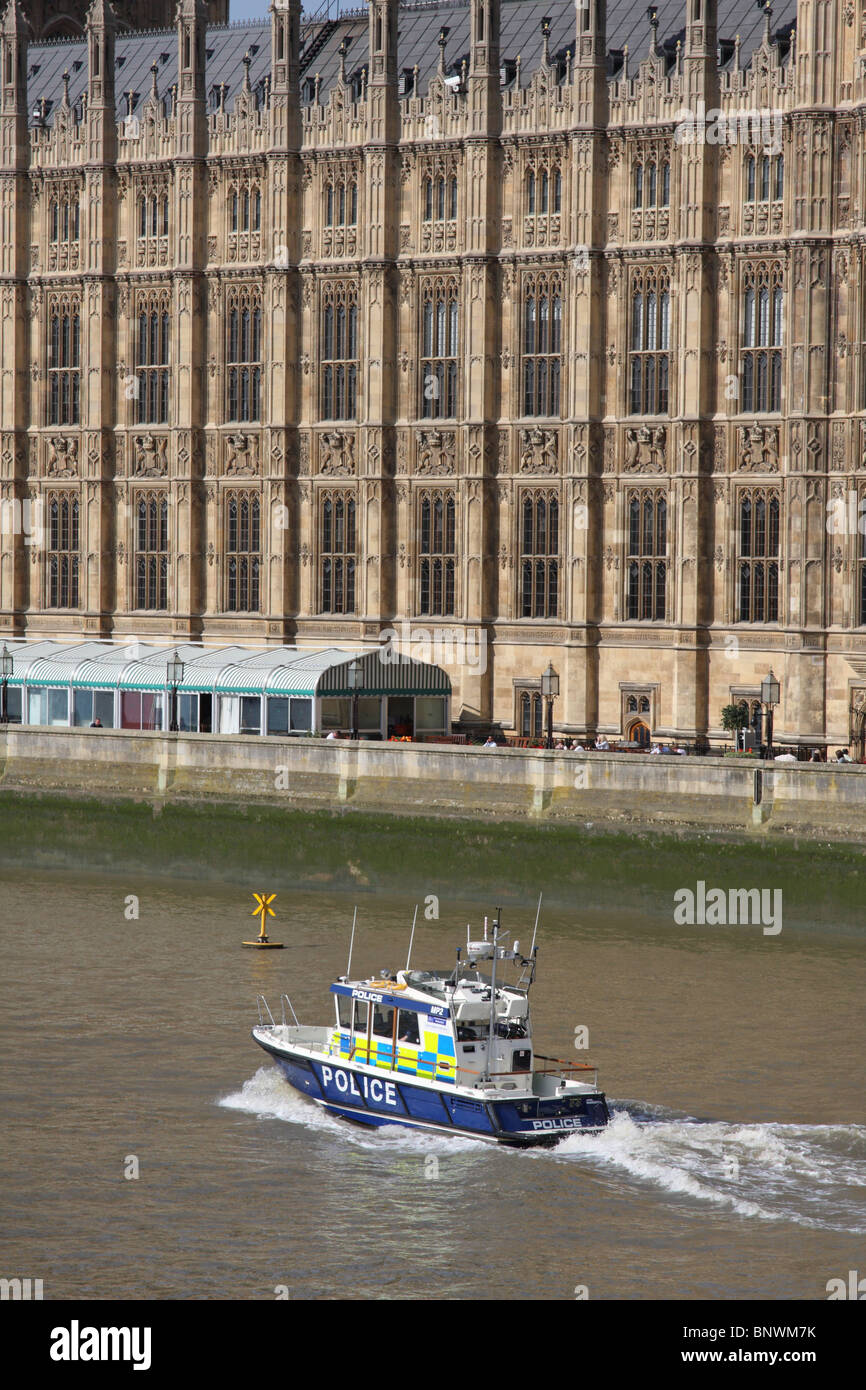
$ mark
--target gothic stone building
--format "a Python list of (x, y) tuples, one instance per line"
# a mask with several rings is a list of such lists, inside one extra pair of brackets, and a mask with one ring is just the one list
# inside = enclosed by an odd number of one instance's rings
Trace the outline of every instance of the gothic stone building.
[(0, 635), (351, 645), (378, 641), (389, 628), (417, 639), (454, 680), (456, 716), (534, 734), (540, 718), (539, 676), (551, 660), (562, 679), (556, 726), (582, 734), (720, 740), (723, 705), (754, 700), (769, 666), (782, 681), (777, 739), (842, 745), (861, 737), (866, 695), (866, 546), (858, 520), (866, 486), (866, 2), (855, 0), (779, 0), (775, 11), (748, 0), (665, 0), (652, 9), (594, 0), (481, 0), (403, 5), (377, 0), (336, 20), (303, 23), (299, 0), (276, 0), (262, 23), (209, 28), (203, 0), (179, 0), (175, 31), (120, 36), (108, 0), (92, 0), (84, 41), (31, 46), (18, 0), (2, 16), (0, 348)]

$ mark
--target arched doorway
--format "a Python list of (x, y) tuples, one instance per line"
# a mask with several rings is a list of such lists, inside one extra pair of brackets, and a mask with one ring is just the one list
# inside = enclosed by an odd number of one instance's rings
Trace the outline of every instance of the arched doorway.
[(650, 729), (642, 720), (636, 720), (628, 727), (627, 734), (627, 740), (636, 743), (641, 747), (648, 747), (650, 743)]

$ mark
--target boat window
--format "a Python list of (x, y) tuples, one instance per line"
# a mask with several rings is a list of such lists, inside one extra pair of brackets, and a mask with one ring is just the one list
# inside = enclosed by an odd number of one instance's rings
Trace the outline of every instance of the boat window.
[(347, 1031), (351, 1028), (352, 1012), (352, 1001), (350, 997), (345, 995), (336, 995), (338, 1018), (340, 1026)]
[(398, 1022), (398, 1041), (415, 1045), (420, 1042), (417, 1012), (408, 1010), (400, 1010)]
[(366, 1035), (367, 1031), (368, 1005), (366, 1001), (355, 1000), (354, 1007), (354, 1033), (357, 1035)]
[(393, 1007), (374, 1004), (373, 1033), (377, 1036), (391, 1038), (393, 1034), (394, 1012)]

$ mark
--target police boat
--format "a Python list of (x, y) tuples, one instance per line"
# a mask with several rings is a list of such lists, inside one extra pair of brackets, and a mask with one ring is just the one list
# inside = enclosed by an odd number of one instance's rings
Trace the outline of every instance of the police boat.
[[(265, 999), (259, 995), (259, 1025), (251, 1031), (256, 1042), (275, 1059), (292, 1086), (333, 1115), (371, 1127), (393, 1125), (464, 1136), (511, 1146), (553, 1145), (570, 1133), (599, 1131), (611, 1120), (605, 1096), (597, 1087), (597, 1068), (589, 1064), (564, 1062), (533, 1052), (529, 998), (538, 956), (534, 942), (528, 958), (502, 944), (498, 917), (489, 935), (486, 918), (483, 937), (459, 948), (453, 970), (410, 970), (386, 971), (364, 981), (341, 975), (330, 987), (336, 1012), (333, 1024), (301, 1027), (287, 994), (282, 996), (282, 1023), (276, 1024)], [(509, 962), (519, 978), (512, 985), (497, 978)], [(489, 975), (478, 969), (487, 963)]]

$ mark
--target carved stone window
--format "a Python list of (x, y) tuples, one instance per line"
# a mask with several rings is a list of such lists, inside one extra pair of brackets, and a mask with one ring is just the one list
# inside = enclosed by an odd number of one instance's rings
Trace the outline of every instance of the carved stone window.
[(520, 508), (520, 616), (524, 618), (555, 618), (558, 614), (559, 570), (559, 496), (553, 491), (532, 490), (522, 493)]
[(418, 566), (418, 612), (423, 616), (438, 616), (453, 615), (455, 611), (456, 531), (456, 502), (452, 491), (426, 490), (418, 498), (419, 549)]
[(531, 151), (526, 158), (523, 190), (524, 212), (524, 240), (526, 245), (540, 247), (558, 244), (561, 235), (562, 191), (563, 184), (561, 163), (558, 156), (553, 150), (543, 151)]
[(456, 277), (438, 278), (423, 281), (421, 289), (421, 392), (420, 413), (424, 419), (453, 418), (457, 415), (457, 396), (459, 333), (459, 290)]
[(62, 183), (53, 192), (49, 202), (49, 247), (48, 270), (74, 270), (79, 268), (80, 240), (80, 196), (78, 190)]
[(640, 140), (631, 168), (632, 238), (636, 240), (656, 240), (668, 238), (669, 233), (671, 190), (671, 164), (669, 152), (665, 141), (655, 140)]
[(777, 622), (779, 617), (779, 570), (780, 500), (777, 490), (760, 488), (741, 491), (738, 496), (737, 621), (745, 623), (762, 623)]
[(543, 737), (544, 719), (544, 701), (539, 689), (530, 687), (516, 689), (517, 712), (516, 725), (519, 737), (539, 739)]
[(783, 272), (778, 264), (758, 263), (746, 267), (743, 277), (741, 372), (741, 410), (748, 414), (780, 411), (782, 390), (783, 296)]
[(225, 500), (225, 609), (234, 612), (258, 612), (260, 608), (261, 535), (260, 524), (260, 501), (257, 495), (248, 490), (228, 493)]
[(670, 282), (667, 270), (647, 269), (635, 273), (632, 281), (630, 310), (631, 316), (630, 342), (629, 413), (633, 415), (667, 415), (669, 408), (670, 347)]
[(327, 228), (353, 226), (357, 225), (358, 213), (358, 193), (357, 178), (342, 175), (327, 183), (325, 191), (325, 224)]
[(167, 184), (162, 180), (140, 183), (136, 200), (136, 264), (140, 266), (164, 266), (168, 264), (169, 210), (169, 194)]
[(745, 158), (743, 173), (743, 229), (746, 234), (777, 233), (781, 231), (783, 212), (784, 186), (784, 157), (781, 153), (749, 152)]
[(346, 490), (321, 493), (319, 503), (320, 611), (324, 613), (350, 614), (355, 612), (356, 550), (356, 505), (354, 496)]
[(251, 174), (240, 174), (232, 178), (227, 190), (228, 227), (226, 247), (226, 259), (230, 262), (244, 262), (259, 261), (261, 254), (262, 190), (258, 176)]
[(562, 281), (559, 275), (544, 272), (527, 276), (524, 281), (523, 337), (523, 416), (556, 417), (560, 415), (560, 397), (562, 354)]
[(135, 324), (135, 371), (137, 398), (137, 423), (167, 423), (169, 418), (170, 325), (171, 321), (169, 296), (167, 291), (140, 294), (137, 305)]
[(359, 315), (357, 290), (354, 285), (341, 282), (333, 282), (325, 285), (322, 293), (321, 322), (321, 418), (325, 420), (355, 420), (357, 411), (357, 389), (359, 369), (358, 322)]
[(426, 252), (452, 252), (457, 249), (459, 197), (458, 164), (456, 158), (450, 155), (438, 155), (425, 158), (421, 164), (421, 251)]
[(162, 611), (167, 609), (168, 545), (168, 501), (165, 492), (138, 493), (135, 508), (135, 607), (141, 610)]
[(670, 163), (668, 159), (657, 160), (652, 156), (643, 161), (635, 162), (633, 173), (634, 187), (634, 209), (653, 209), (670, 207)]
[(48, 351), (48, 424), (53, 425), (74, 425), (80, 423), (80, 392), (81, 306), (77, 295), (54, 295), (49, 302), (48, 325), (49, 332)]
[(625, 568), (625, 612), (628, 621), (664, 621), (666, 614), (667, 562), (667, 497), (663, 489), (631, 489), (626, 498), (627, 532), (627, 562)]
[(46, 557), (47, 593), (47, 608), (79, 608), (79, 503), (76, 495), (69, 490), (50, 494), (47, 498), (47, 553)]
[(234, 422), (255, 421), (261, 419), (262, 339), (262, 309), (261, 292), (249, 285), (230, 289), (227, 298), (227, 420)]

